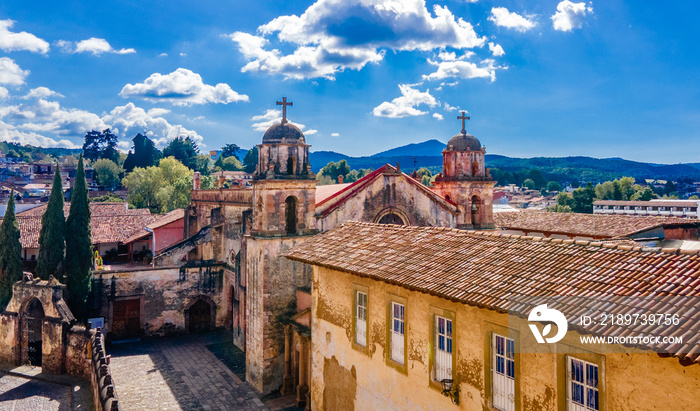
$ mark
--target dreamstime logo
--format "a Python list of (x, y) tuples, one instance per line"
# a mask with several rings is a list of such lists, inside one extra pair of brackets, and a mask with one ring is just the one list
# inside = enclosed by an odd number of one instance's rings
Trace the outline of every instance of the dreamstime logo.
[[(535, 307), (529, 314), (528, 321), (533, 322), (548, 323), (544, 327), (541, 333), (535, 324), (529, 324), (529, 326), (538, 343), (555, 343), (561, 340), (565, 335), (568, 329), (568, 323), (565, 316), (559, 310), (547, 308), (546, 303)], [(550, 338), (545, 338), (550, 332), (552, 327), (551, 322), (556, 325), (558, 330), (556, 335)]]

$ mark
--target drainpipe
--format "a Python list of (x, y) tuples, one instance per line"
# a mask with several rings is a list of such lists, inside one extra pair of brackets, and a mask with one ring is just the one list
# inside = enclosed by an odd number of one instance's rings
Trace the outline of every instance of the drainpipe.
[(155, 258), (156, 244), (155, 231), (147, 227), (144, 227), (144, 229), (148, 232), (152, 234), (152, 266), (155, 266)]

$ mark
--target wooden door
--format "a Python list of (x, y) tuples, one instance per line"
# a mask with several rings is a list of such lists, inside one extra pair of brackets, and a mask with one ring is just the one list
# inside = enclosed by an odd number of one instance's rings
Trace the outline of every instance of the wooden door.
[(210, 331), (211, 325), (211, 308), (209, 304), (202, 300), (198, 300), (189, 310), (189, 328), (191, 333), (204, 332)]
[(112, 339), (120, 339), (137, 338), (140, 334), (140, 299), (132, 299), (128, 300), (115, 301), (113, 307)]

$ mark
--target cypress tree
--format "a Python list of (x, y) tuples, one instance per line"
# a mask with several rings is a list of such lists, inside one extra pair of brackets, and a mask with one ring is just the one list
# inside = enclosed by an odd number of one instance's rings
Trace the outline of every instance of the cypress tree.
[(57, 163), (53, 181), (52, 189), (46, 210), (42, 217), (40, 234), (39, 239), (39, 249), (36, 273), (41, 278), (46, 280), (51, 275), (60, 278), (58, 271), (64, 257), (64, 252), (65, 218), (63, 209), (64, 203), (61, 178), (58, 165)]
[(22, 279), (23, 265), (21, 255), (20, 233), (15, 213), (14, 191), (12, 191), (8, 202), (6, 211), (0, 227), (0, 311), (4, 310), (12, 295), (12, 284)]
[(90, 225), (90, 209), (82, 155), (80, 155), (75, 183), (72, 191), (69, 215), (66, 222), (65, 241), (67, 250), (64, 264), (66, 276), (66, 281), (69, 293), (69, 305), (76, 318), (84, 320), (86, 302), (91, 289), (91, 282), (93, 258)]

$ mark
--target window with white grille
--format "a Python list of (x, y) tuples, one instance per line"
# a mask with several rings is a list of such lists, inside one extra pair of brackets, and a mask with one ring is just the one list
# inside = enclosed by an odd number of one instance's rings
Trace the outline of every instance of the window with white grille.
[(404, 305), (396, 302), (392, 302), (391, 346), (391, 359), (401, 364), (404, 364), (404, 346), (405, 342), (404, 333)]
[(492, 398), (494, 408), (505, 411), (515, 411), (515, 366), (514, 349), (515, 345), (514, 340), (497, 334), (492, 334)]
[(567, 357), (567, 410), (572, 411), (596, 411), (600, 409), (599, 398), (599, 366), (573, 357)]
[(435, 318), (435, 350), (434, 373), (434, 379), (437, 381), (441, 381), (444, 379), (452, 379), (452, 355), (453, 351), (452, 324), (452, 320), (436, 315)]
[(367, 294), (356, 290), (355, 301), (355, 342), (361, 346), (366, 347), (366, 339), (367, 317)]

